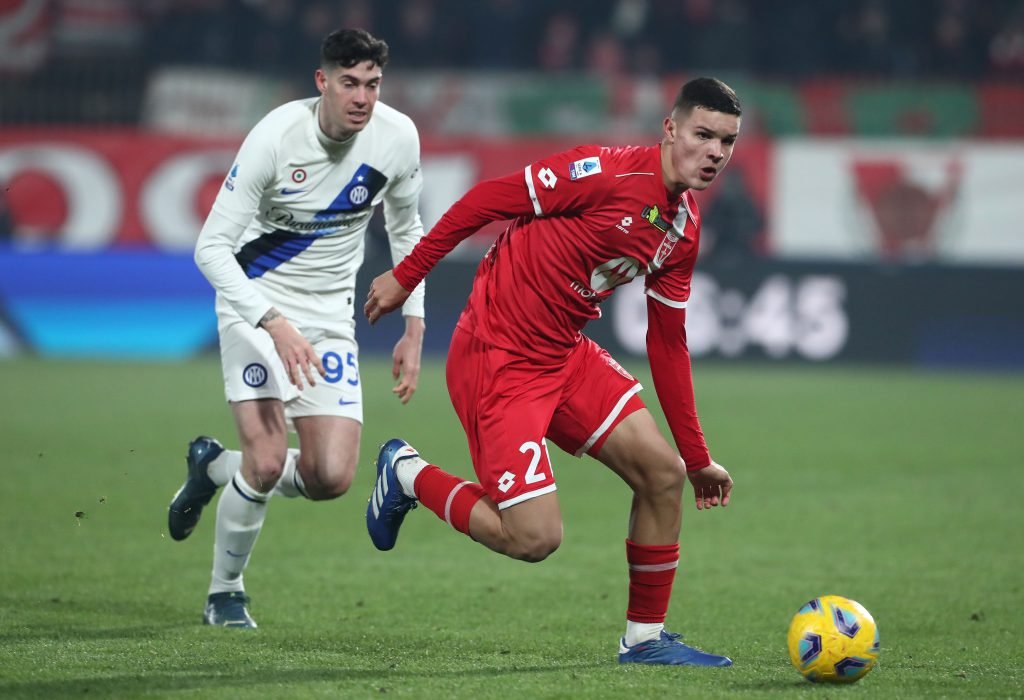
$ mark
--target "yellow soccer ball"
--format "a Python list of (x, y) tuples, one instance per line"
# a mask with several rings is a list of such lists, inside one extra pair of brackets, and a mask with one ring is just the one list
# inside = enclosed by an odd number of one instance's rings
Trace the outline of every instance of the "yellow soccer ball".
[(876, 663), (880, 648), (877, 626), (871, 614), (857, 602), (838, 595), (826, 595), (814, 599), (802, 606), (792, 619), (788, 633), (788, 647), (790, 658), (795, 668), (809, 681), (832, 683), (852, 683), (866, 675)]

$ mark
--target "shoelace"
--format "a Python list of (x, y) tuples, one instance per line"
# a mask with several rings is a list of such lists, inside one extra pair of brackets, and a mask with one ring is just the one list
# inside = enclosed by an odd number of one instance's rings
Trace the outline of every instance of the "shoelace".
[(248, 597), (238, 598), (231, 597), (225, 603), (222, 612), (225, 617), (232, 619), (244, 619), (247, 615), (247, 606), (249, 602)]
[[(647, 648), (658, 648), (669, 647), (678, 642), (682, 644), (683, 635), (681, 633), (663, 632), (659, 638), (642, 642)], [(684, 644), (688, 648), (701, 653), (705, 653), (698, 649)]]
[(647, 648), (659, 648), (671, 646), (682, 636), (676, 633), (665, 633), (665, 636), (660, 636), (656, 639), (646, 640), (638, 644), (638, 647), (642, 645)]
[(395, 503), (385, 513), (390, 516), (403, 514), (418, 507), (418, 501), (402, 494), (402, 500), (399, 500)]

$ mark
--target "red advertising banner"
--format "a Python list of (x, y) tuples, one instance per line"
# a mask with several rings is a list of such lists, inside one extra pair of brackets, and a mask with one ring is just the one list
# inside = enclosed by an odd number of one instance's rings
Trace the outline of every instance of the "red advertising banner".
[(211, 140), (119, 130), (32, 129), (0, 131), (0, 175), (16, 238), (83, 250), (98, 249), (114, 245), (140, 245), (178, 251), (191, 246), (236, 151), (240, 140)]
[[(95, 250), (111, 247), (151, 247), (171, 251), (190, 251), (242, 138), (207, 138), (174, 136), (128, 129), (45, 129), (0, 129), (0, 184), (13, 235), (17, 242), (80, 250)], [(431, 226), (447, 207), (479, 180), (518, 171), (542, 156), (578, 145), (566, 137), (542, 139), (424, 138), (422, 144), (425, 185), (421, 205), (425, 225)], [(754, 203), (764, 221), (768, 221), (768, 160), (771, 146), (765, 141), (752, 138), (742, 140), (722, 181), (698, 196), (702, 207), (708, 207), (720, 192), (737, 192)], [(633, 143), (655, 143), (657, 134), (632, 139)]]

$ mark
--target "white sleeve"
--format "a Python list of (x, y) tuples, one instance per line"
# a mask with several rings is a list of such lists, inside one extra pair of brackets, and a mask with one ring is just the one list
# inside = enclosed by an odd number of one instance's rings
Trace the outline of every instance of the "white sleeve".
[(256, 125), (248, 134), (241, 146), (230, 171), (214, 202), (212, 210), (236, 223), (247, 226), (258, 212), (265, 190), (273, 184), (277, 159), (276, 144), (280, 136), (265, 119)]
[(263, 120), (246, 137), (227, 177), (217, 196), (211, 211), (199, 235), (194, 256), (196, 264), (214, 288), (242, 318), (255, 327), (272, 306), (261, 293), (256, 285), (246, 275), (234, 256), (239, 239), (257, 214), (265, 189), (272, 184), (274, 177), (276, 153), (272, 131)]
[[(406, 147), (413, 156), (409, 164), (409, 168), (391, 184), (385, 194), (384, 201), (385, 228), (388, 234), (393, 264), (397, 264), (408, 255), (424, 234), (423, 226), (418, 211), (420, 193), (422, 189), (422, 179), (418, 133), (413, 129), (411, 142)], [(423, 318), (425, 314), (424, 304), (425, 288), (424, 282), (420, 282), (410, 295), (403, 306), (403, 315)]]
[(234, 256), (235, 245), (245, 228), (215, 210), (209, 215), (200, 233), (194, 256), (195, 262), (208, 281), (242, 318), (255, 327), (272, 306), (261, 293), (258, 288), (246, 275)]
[[(415, 245), (424, 235), (423, 226), (418, 211), (418, 199), (407, 205), (399, 206), (393, 205), (385, 197), (384, 206), (385, 224), (388, 234), (393, 264), (396, 265), (410, 253)], [(421, 281), (412, 292), (403, 306), (403, 315), (423, 318), (425, 314), (424, 307), (425, 283)]]

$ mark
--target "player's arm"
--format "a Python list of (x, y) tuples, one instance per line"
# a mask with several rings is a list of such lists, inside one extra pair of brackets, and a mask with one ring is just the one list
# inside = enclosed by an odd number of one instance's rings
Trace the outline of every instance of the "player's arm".
[(273, 152), (265, 146), (266, 141), (257, 126), (243, 143), (229, 177), (219, 193), (198, 237), (194, 257), (197, 266), (214, 288), (244, 320), (256, 327), (261, 327), (269, 333), (293, 383), (301, 389), (303, 373), (311, 385), (315, 383), (314, 369), (324, 376), (325, 369), (312, 347), (282, 314), (270, 304), (257, 285), (250, 280), (234, 256), (236, 245), (258, 209), (263, 189), (273, 178)]
[[(394, 145), (405, 157), (404, 171), (392, 179), (384, 193), (383, 208), (385, 227), (388, 236), (393, 265), (397, 265), (408, 256), (424, 235), (424, 229), (419, 213), (419, 200), (423, 186), (418, 133), (410, 121), (409, 129), (403, 132), (403, 141)], [(424, 283), (420, 281), (403, 304), (403, 315), (424, 318)]]
[(686, 309), (682, 304), (649, 296), (647, 301), (648, 317), (647, 348), (655, 389), (677, 447), (684, 461), (689, 479), (694, 489), (697, 509), (728, 505), (733, 483), (727, 471), (712, 460), (699, 422), (692, 379), (692, 366), (687, 344), (685, 327)]
[(485, 181), (476, 185), (451, 206), (429, 233), (421, 238), (409, 254), (394, 269), (379, 276), (371, 283), (364, 311), (371, 324), (383, 315), (401, 306), (434, 266), (462, 241), (490, 222), (510, 219), (530, 214), (533, 210), (521, 172)]
[[(393, 263), (397, 265), (410, 254), (415, 245), (423, 236), (423, 228), (418, 209), (421, 180), (417, 141), (415, 149), (416, 156), (409, 170), (385, 193), (384, 204), (385, 226), (389, 239)], [(392, 390), (402, 403), (407, 403), (416, 391), (421, 365), (423, 341), (425, 331), (424, 282), (420, 281), (402, 305), (405, 319), (405, 331), (394, 347), (392, 375), (396, 383)]]
[[(552, 216), (584, 208), (588, 202), (599, 200), (611, 184), (599, 167), (601, 149), (597, 146), (581, 146), (543, 159), (527, 166), (521, 171), (479, 183), (453, 204), (435, 226), (394, 270), (378, 277), (371, 285), (364, 311), (371, 323), (403, 303), (409, 294), (441, 259), (453, 250), (457, 244), (489, 223), (527, 216)], [(596, 166), (588, 176), (572, 175), (572, 166), (594, 160)]]
[(197, 240), (194, 257), (197, 266), (214, 288), (242, 318), (255, 327), (272, 307), (270, 303), (255, 284), (248, 278), (234, 256), (234, 249), (247, 226), (214, 209), (207, 218)]

